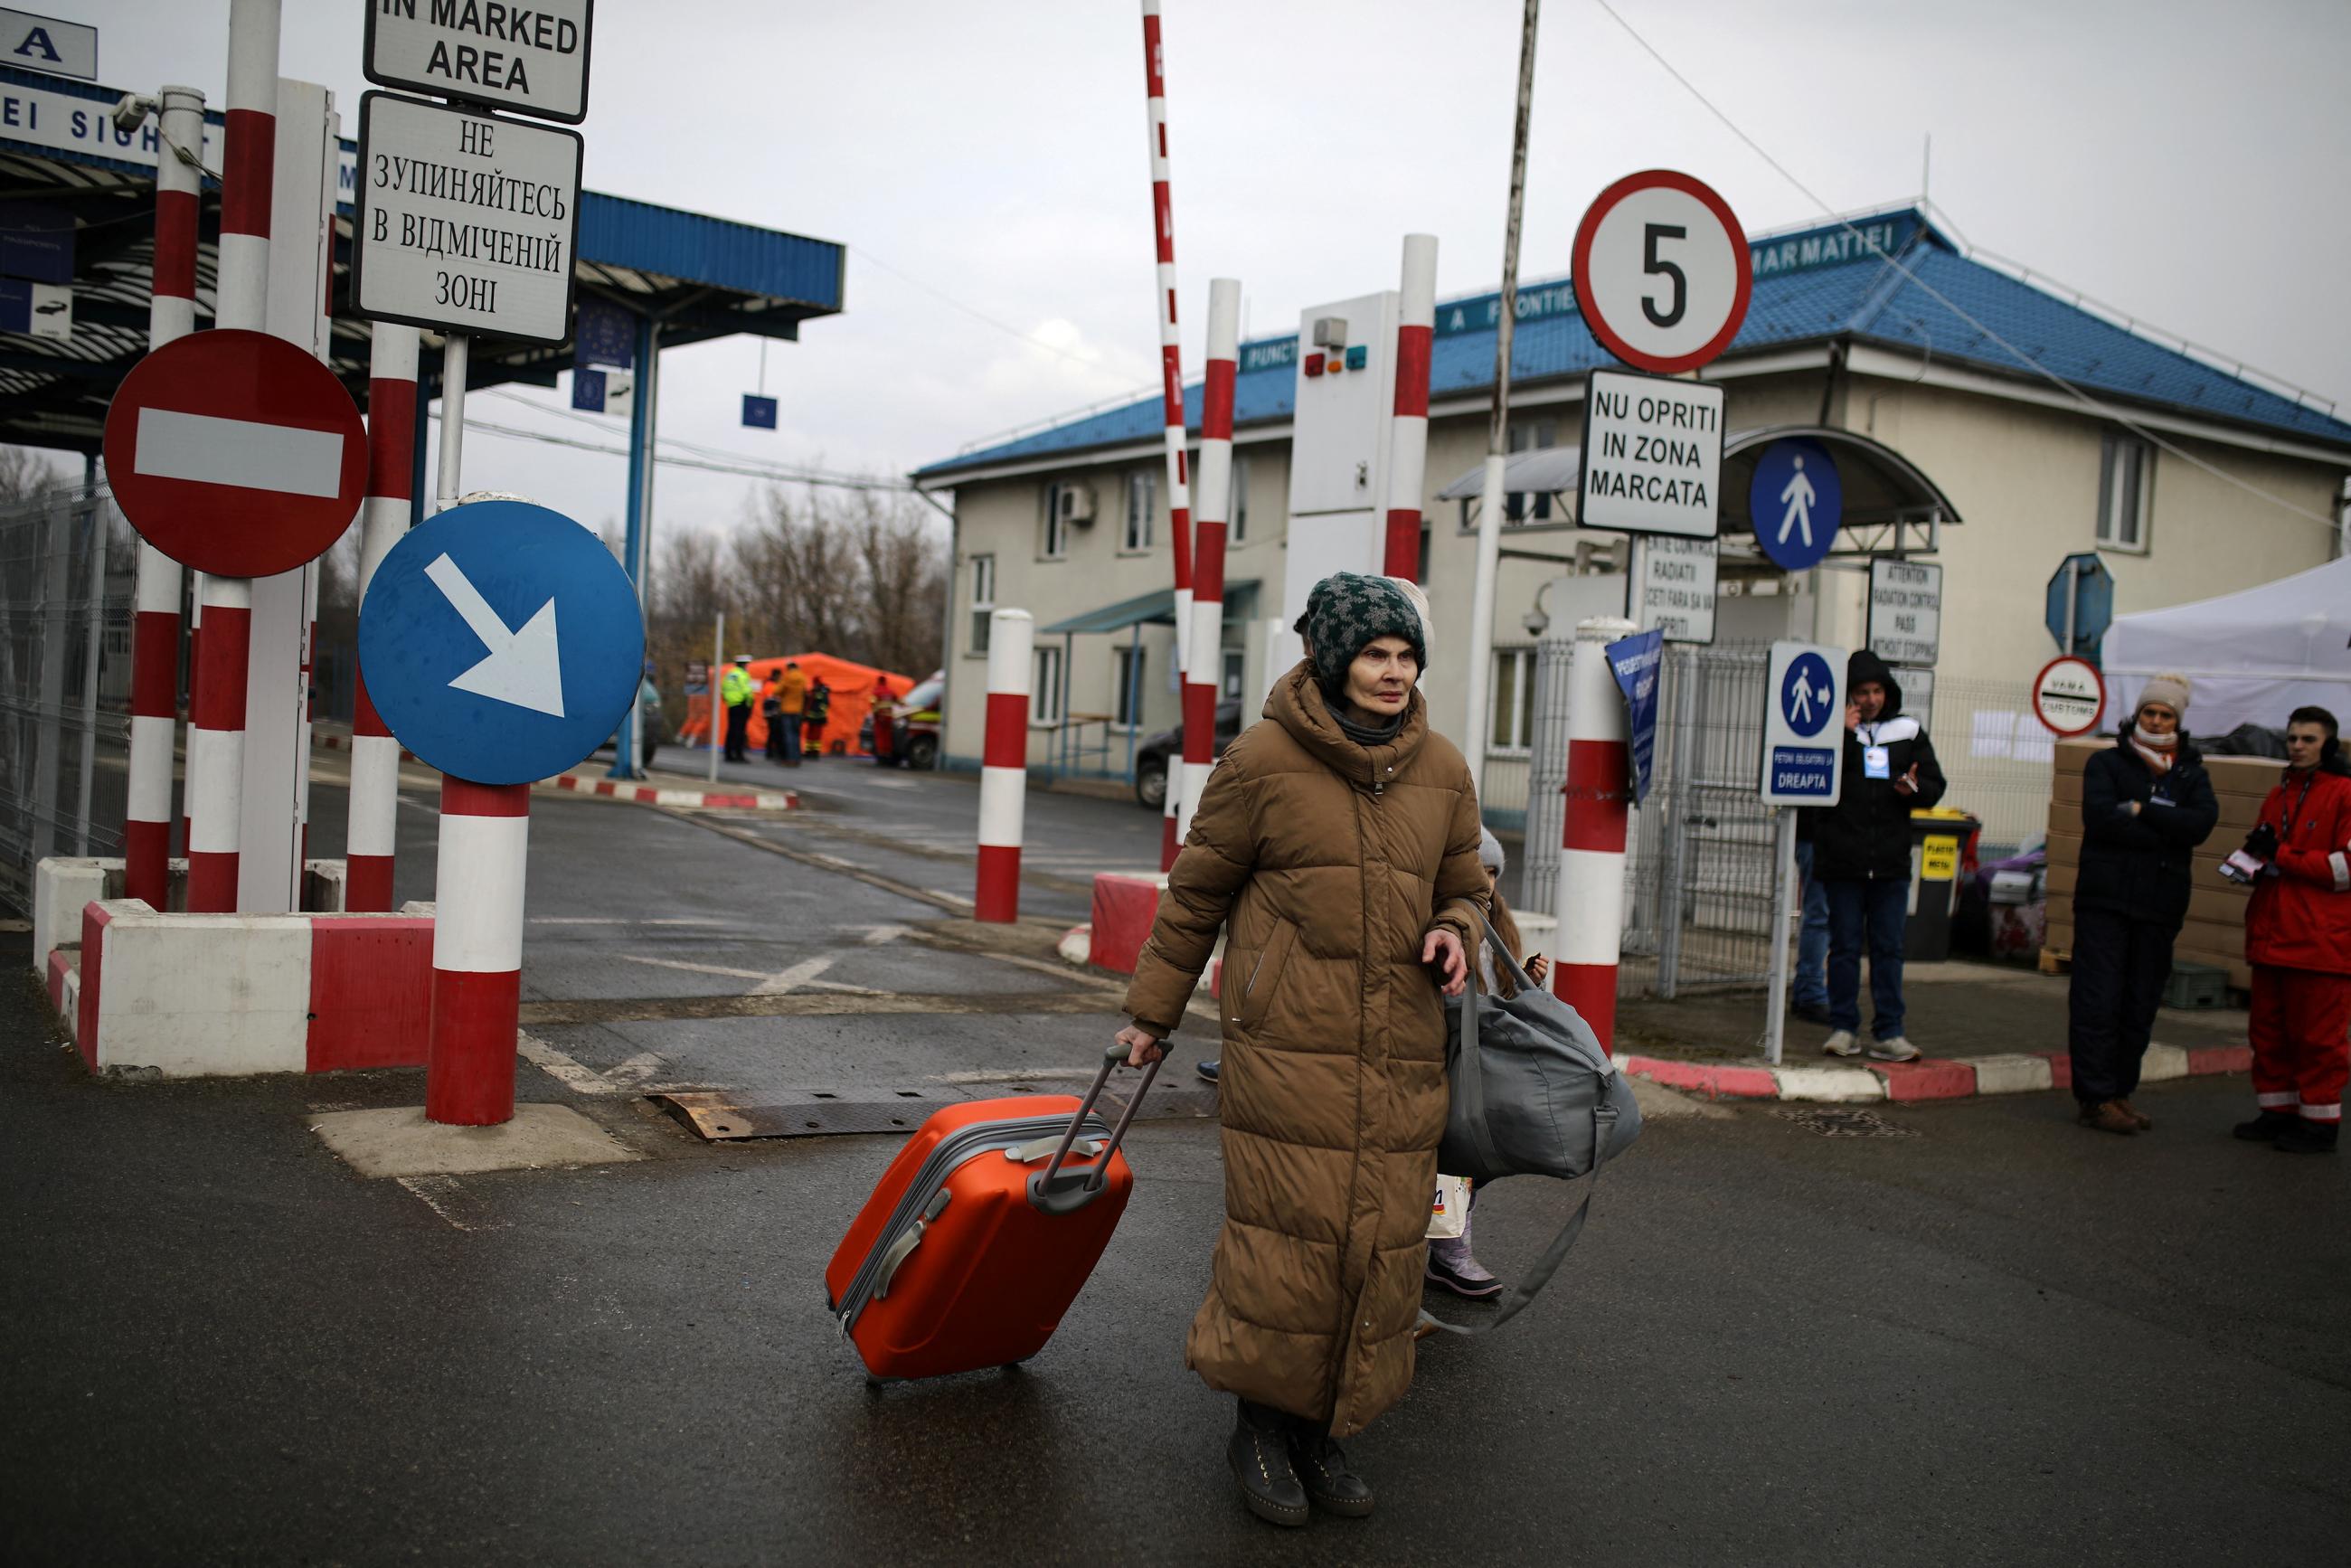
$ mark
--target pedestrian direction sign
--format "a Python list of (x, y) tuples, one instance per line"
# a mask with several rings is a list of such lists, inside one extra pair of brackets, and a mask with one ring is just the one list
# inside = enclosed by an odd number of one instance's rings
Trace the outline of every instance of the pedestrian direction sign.
[(1750, 515), (1758, 544), (1769, 559), (1788, 571), (1812, 569), (1829, 554), (1837, 532), (1842, 510), (1842, 485), (1834, 461), (1820, 443), (1806, 437), (1790, 437), (1771, 444), (1757, 463), (1749, 490)]
[(405, 535), (378, 567), (361, 608), (359, 633), (360, 669), (371, 700), (402, 745), (446, 774), (483, 784), (520, 784), (546, 778), (579, 762), (615, 732), (638, 693), (643, 652), (643, 622), (633, 588), (604, 542), (572, 519), (525, 501), (488, 499), (447, 509)]
[(123, 379), (108, 411), (102, 447), (115, 500), (134, 528), (165, 556), (208, 574), (239, 578), (269, 577), (298, 568), (323, 553), (343, 534), (359, 509), (368, 478), (367, 434), (352, 398), (325, 363), (289, 341), (259, 331), (217, 329), (185, 336), (146, 355)]
[(1844, 653), (1837, 649), (1782, 640), (1772, 644), (1767, 681), (1761, 792), (1765, 804), (1828, 805), (1839, 799), (1844, 744)]

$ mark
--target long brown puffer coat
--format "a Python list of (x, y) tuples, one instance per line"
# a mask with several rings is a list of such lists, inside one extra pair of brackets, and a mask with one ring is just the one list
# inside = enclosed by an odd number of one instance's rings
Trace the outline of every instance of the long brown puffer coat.
[(1232, 743), (1210, 776), (1126, 998), (1136, 1023), (1164, 1037), (1179, 1022), (1220, 927), (1230, 922), (1220, 984), (1224, 1040), (1220, 1082), (1226, 1210), (1207, 1295), (1188, 1333), (1186, 1362), (1211, 1386), (1328, 1425), (1341, 1437), (1359, 1431), (1404, 1395), (1411, 1380), (1436, 1156), (1447, 1113), (1446, 1028), (1438, 982), (1420, 960), (1426, 934), (1440, 925), (1455, 930), (1474, 962), (1474, 932), (1487, 899), (1475, 790), (1461, 754), (1428, 728), (1424, 700), (1416, 690), (1395, 740), (1366, 750), (1342, 733), (1305, 663), (1277, 683), (1259, 722)]

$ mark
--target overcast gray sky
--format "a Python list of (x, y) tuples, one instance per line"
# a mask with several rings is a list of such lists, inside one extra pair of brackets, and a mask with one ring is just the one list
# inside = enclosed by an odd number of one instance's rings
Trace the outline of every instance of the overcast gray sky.
[[(1139, 10), (1134, 0), (599, 0), (585, 169), (590, 188), (849, 244), (846, 312), (769, 350), (767, 389), (782, 402), (778, 433), (740, 429), (737, 399), (758, 380), (758, 347), (747, 339), (665, 355), (662, 432), (762, 457), (899, 474), (992, 433), (1153, 383), (1155, 360)], [(2341, 72), (2351, 53), (2351, 8), (2335, 0), (1614, 0), (1623, 15), (1748, 132), (1838, 210), (1889, 204), (1918, 192), (1923, 136), (1933, 134), (1932, 196), (1970, 242), (2351, 406), (2351, 312), (2342, 289), (2351, 212), (2340, 196), (2351, 131)], [(1499, 273), (1519, 11), (1516, 0), (1164, 0), (1185, 364), (1196, 375), (1208, 277), (1241, 277), (1253, 334), (1286, 330), (1302, 306), (1394, 285), (1405, 232), (1440, 236), (1440, 295), (1494, 287)], [(1538, 63), (1522, 275), (1563, 275), (1575, 221), (1598, 189), (1635, 168), (1679, 167), (1716, 185), (1751, 231), (1811, 220), (1818, 210), (1702, 110), (1590, 0), (1546, 0)], [(101, 79), (123, 90), (183, 80), (223, 97), (228, 0), (51, 0), (40, 8), (99, 26)], [(519, 490), (599, 526), (622, 508), (621, 461), (480, 435), (468, 442), (467, 486)], [(330, 86), (355, 133), (364, 0), (287, 0), (281, 72)], [(757, 482), (666, 468), (657, 480), (657, 526), (729, 526)], [(478, 415), (578, 434), (580, 427), (486, 398)]]

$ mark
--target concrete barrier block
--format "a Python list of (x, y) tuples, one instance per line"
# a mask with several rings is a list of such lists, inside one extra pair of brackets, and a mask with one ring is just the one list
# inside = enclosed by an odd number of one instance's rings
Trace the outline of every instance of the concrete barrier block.
[(1133, 974), (1155, 917), (1159, 898), (1166, 884), (1165, 876), (1144, 877), (1115, 873), (1100, 873), (1093, 880), (1090, 964), (1121, 973)]
[(2141, 1076), (2143, 1082), (2156, 1082), (2189, 1076), (2190, 1064), (2189, 1052), (2181, 1048), (2158, 1043), (2149, 1043), (2142, 1061)]
[(122, 862), (90, 858), (51, 857), (39, 862), (36, 868), (32, 916), (34, 940), (32, 959), (37, 973), (46, 974), (50, 955), (57, 947), (79, 940), (85, 907), (90, 903), (120, 894)]
[(310, 1006), (310, 921), (303, 915), (158, 915), (136, 900), (95, 904), (97, 933), (85, 928), (82, 1052), (95, 1068), (148, 1068), (173, 1077), (305, 1071)]
[(2054, 1085), (2049, 1058), (2034, 1053), (2008, 1053), (1965, 1058), (1975, 1068), (1976, 1093), (1982, 1094), (2046, 1091)]
[(433, 921), (402, 915), (358, 914), (310, 919), (309, 1015), (304, 1067), (310, 1071), (425, 1065), (429, 1036), (433, 984)]
[(305, 912), (339, 914), (348, 910), (348, 863), (341, 860), (308, 860), (304, 864), (304, 883), (301, 907)]

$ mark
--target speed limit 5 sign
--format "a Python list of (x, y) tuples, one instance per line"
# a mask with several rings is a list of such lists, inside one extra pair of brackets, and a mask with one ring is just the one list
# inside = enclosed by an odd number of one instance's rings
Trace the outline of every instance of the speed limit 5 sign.
[(1595, 199), (1579, 225), (1573, 251), (1573, 282), (1580, 308), (1599, 342), (1619, 360), (1640, 370), (1667, 376), (1696, 369), (1719, 356), (1734, 339), (1749, 308), (1752, 282), (1750, 256), (1742, 229), (1726, 202), (1708, 185), (1684, 173), (1659, 170), (1635, 173), (1614, 183)]

